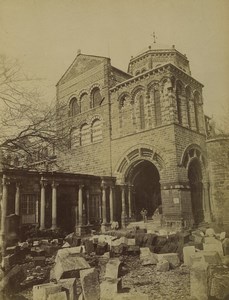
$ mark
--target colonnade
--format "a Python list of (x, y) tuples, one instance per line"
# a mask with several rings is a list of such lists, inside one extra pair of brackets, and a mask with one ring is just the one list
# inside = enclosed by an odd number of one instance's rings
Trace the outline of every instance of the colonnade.
[[(114, 206), (115, 196), (115, 188), (114, 184), (108, 183), (102, 180), (101, 188), (101, 192), (99, 206), (99, 215), (103, 225), (107, 225), (108, 219), (110, 223), (117, 220), (116, 210)], [(77, 205), (75, 207), (75, 226), (81, 227), (83, 226), (90, 225), (90, 208), (91, 202), (89, 189), (87, 190), (85, 199), (83, 190), (89, 186), (82, 183), (76, 183), (78, 188), (78, 195), (76, 195), (76, 201)], [(121, 226), (125, 227), (128, 219), (133, 218), (133, 186), (125, 184), (121, 184), (119, 187), (121, 190)], [(40, 185), (40, 202), (39, 213), (38, 210), (38, 199), (36, 205), (36, 215), (39, 214), (39, 229), (41, 230), (45, 229), (46, 193), (46, 187), (51, 181), (41, 176)], [(1, 235), (4, 240), (5, 233), (5, 222), (7, 214), (8, 190), (8, 186), (10, 183), (10, 179), (5, 175), (3, 175), (2, 182), (2, 190), (1, 213)], [(51, 211), (51, 229), (54, 230), (57, 228), (57, 196), (59, 183), (52, 179), (51, 184), (51, 204), (52, 202)], [(15, 182), (15, 214), (20, 216), (20, 195), (22, 186), (19, 182)], [(86, 223), (84, 218), (85, 204), (86, 206)], [(108, 194), (107, 189), (109, 189)]]

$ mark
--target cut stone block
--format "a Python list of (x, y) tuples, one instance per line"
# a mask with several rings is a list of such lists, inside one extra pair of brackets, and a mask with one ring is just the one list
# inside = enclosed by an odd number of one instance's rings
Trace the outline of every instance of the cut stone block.
[(60, 259), (59, 257), (54, 267), (50, 273), (50, 279), (54, 279), (58, 281), (62, 276), (66, 278), (67, 277), (71, 278), (72, 276), (73, 278), (73, 272), (75, 277), (79, 277), (79, 271), (84, 269), (88, 269), (91, 267), (90, 266), (84, 258), (79, 256), (69, 256), (71, 255), (68, 256)]
[(129, 254), (131, 254), (136, 255), (140, 253), (140, 247), (136, 245), (129, 245), (127, 248), (128, 255)]
[(159, 261), (156, 266), (156, 270), (160, 272), (165, 272), (169, 270), (169, 262), (167, 260), (163, 259)]
[(100, 299), (103, 300), (111, 300), (116, 299), (118, 291), (119, 291), (121, 286), (120, 287), (121, 278), (117, 279), (107, 279), (103, 281), (102, 282), (100, 285)]
[(75, 247), (63, 249), (59, 249), (56, 256), (55, 261), (56, 262), (58, 262), (58, 260), (62, 260), (69, 256), (78, 256), (83, 251), (82, 246), (77, 246), (79, 247)]
[(229, 255), (225, 255), (227, 256), (224, 256), (221, 258), (222, 262), (224, 265), (229, 266)]
[(148, 295), (141, 293), (129, 292), (131, 293), (121, 293), (116, 296), (115, 300), (149, 300), (149, 299)]
[(98, 272), (93, 268), (89, 269), (80, 271), (80, 279), (82, 287), (83, 295), (85, 300), (99, 300), (100, 298), (100, 289)]
[(209, 271), (211, 271), (210, 290), (210, 296), (214, 297), (214, 299), (228, 299), (229, 293), (229, 274), (228, 269), (226, 269), (222, 266), (216, 266)]
[(218, 252), (220, 256), (223, 256), (224, 255), (223, 250), (222, 243), (219, 241), (216, 242), (218, 243), (210, 244), (203, 244), (203, 250), (206, 251), (214, 251)]
[(195, 254), (195, 247), (193, 246), (185, 246), (183, 249), (183, 254), (184, 264), (188, 266), (191, 266), (191, 256)]
[(2, 267), (7, 271), (14, 265), (16, 264), (17, 259), (17, 255), (15, 254), (10, 254), (12, 255), (8, 255), (2, 258)]
[(76, 287), (76, 278), (70, 278), (66, 279), (60, 279), (58, 282), (59, 285), (61, 285), (63, 291), (64, 290), (66, 292), (67, 298), (69, 300), (75, 300), (77, 298)]
[(117, 279), (119, 277), (120, 271), (120, 262), (119, 258), (113, 258), (109, 260), (106, 266), (105, 277), (106, 278), (113, 279)]
[(199, 263), (198, 262), (194, 263), (191, 269), (190, 276), (190, 282), (191, 296), (194, 297), (199, 300), (208, 300), (209, 291), (208, 286), (209, 269), (209, 265), (207, 263), (203, 262)]
[(224, 255), (229, 255), (229, 238), (225, 238), (222, 243), (222, 244)]
[(127, 245), (130, 246), (135, 246), (135, 239), (127, 239)]
[(221, 241), (217, 240), (215, 237), (211, 237), (207, 236), (205, 237), (204, 238), (204, 243), (207, 244), (215, 244)]
[(192, 265), (196, 262), (198, 263), (205, 262), (209, 264), (209, 265), (216, 264), (222, 264), (221, 259), (218, 253), (219, 252), (213, 251), (199, 251), (192, 255), (191, 256), (191, 265)]
[(37, 285), (33, 286), (33, 300), (47, 300), (50, 294), (54, 294), (60, 292), (61, 292), (61, 286), (57, 284), (52, 283), (49, 283), (45, 284)]
[(67, 242), (65, 242), (62, 246), (62, 248), (69, 248), (70, 246), (71, 245)]
[(11, 288), (18, 288), (21, 282), (26, 279), (26, 274), (22, 266), (18, 265), (16, 265), (4, 276), (0, 282), (0, 291), (1, 291), (5, 290), (7, 286)]
[(168, 261), (171, 268), (175, 268), (179, 266), (180, 264), (180, 260), (178, 254), (179, 253), (167, 253), (163, 254), (157, 254), (157, 257), (159, 261), (164, 259), (164, 260)]
[(85, 249), (86, 253), (90, 254), (95, 251), (95, 250), (94, 246), (93, 241), (89, 240), (85, 240)]
[(140, 259), (142, 260), (146, 257), (147, 257), (152, 253), (149, 248), (150, 247), (143, 247), (141, 248), (140, 249)]
[(226, 232), (221, 232), (219, 238), (221, 239), (219, 240), (224, 240), (226, 237)]
[(111, 246), (120, 246), (122, 244), (122, 240), (121, 239), (117, 239), (112, 241), (111, 242)]
[(67, 296), (65, 291), (60, 291), (62, 292), (58, 292), (54, 294), (51, 294), (49, 295), (47, 300), (68, 300)]
[(158, 262), (158, 258), (156, 254), (152, 253), (148, 247), (143, 247), (145, 248), (140, 248), (140, 259), (142, 260), (142, 264), (143, 266), (152, 265), (156, 265)]
[(206, 236), (212, 237), (215, 236), (215, 232), (214, 229), (210, 228), (208, 228), (205, 233), (205, 237)]

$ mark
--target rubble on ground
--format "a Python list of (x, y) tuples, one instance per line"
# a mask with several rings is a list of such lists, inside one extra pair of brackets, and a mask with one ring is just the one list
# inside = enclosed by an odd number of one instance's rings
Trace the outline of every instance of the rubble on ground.
[(229, 293), (228, 289), (229, 275), (229, 240), (226, 233), (217, 233), (209, 227), (205, 232), (201, 230), (196, 230), (192, 232), (180, 232), (176, 233), (163, 230), (157, 233), (139, 229), (128, 231), (121, 236), (119, 231), (108, 232), (108, 234), (93, 234), (82, 238), (73, 233), (67, 235), (65, 239), (38, 239), (28, 240), (6, 248), (6, 253), (2, 260), (2, 267), (3, 271), (0, 275), (0, 292), (4, 295), (13, 291), (15, 294), (26, 295), (26, 299), (62, 300), (91, 299), (111, 300), (116, 299), (157, 299), (190, 299), (194, 297), (198, 300), (203, 300), (212, 297), (223, 300)]

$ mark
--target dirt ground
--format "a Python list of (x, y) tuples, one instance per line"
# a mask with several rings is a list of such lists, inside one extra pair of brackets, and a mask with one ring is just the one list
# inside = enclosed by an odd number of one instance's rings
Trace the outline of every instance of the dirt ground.
[[(123, 262), (122, 275), (122, 293), (142, 293), (147, 294), (150, 300), (171, 300), (190, 299), (190, 287), (189, 268), (182, 266), (175, 268), (177, 269), (170, 270), (166, 272), (160, 272), (156, 271), (156, 267), (153, 265), (146, 266), (142, 266), (141, 262), (138, 256), (127, 256), (120, 258)], [(10, 299), (17, 300), (32, 300), (32, 286), (16, 294), (11, 294), (0, 300), (6, 300)], [(100, 281), (102, 281), (105, 273), (106, 262), (97, 256), (98, 263), (97, 267), (100, 272)]]

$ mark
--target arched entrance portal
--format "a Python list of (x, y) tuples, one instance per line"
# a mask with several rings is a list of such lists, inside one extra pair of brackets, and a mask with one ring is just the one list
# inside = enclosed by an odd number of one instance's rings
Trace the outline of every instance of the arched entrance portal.
[(133, 208), (134, 214), (137, 221), (142, 219), (140, 212), (143, 208), (147, 209), (148, 214), (148, 218), (151, 218), (155, 211), (161, 204), (161, 197), (160, 182), (159, 184), (160, 178), (159, 173), (155, 165), (149, 161), (145, 160), (140, 160), (133, 165), (126, 179), (126, 181), (134, 187)]
[(191, 161), (188, 168), (188, 176), (190, 185), (191, 195), (191, 199), (193, 216), (195, 225), (197, 225), (204, 221), (203, 202), (203, 193), (202, 174), (201, 167), (200, 163), (197, 158)]

